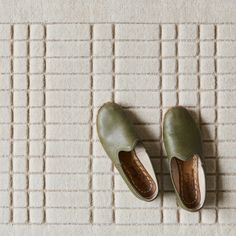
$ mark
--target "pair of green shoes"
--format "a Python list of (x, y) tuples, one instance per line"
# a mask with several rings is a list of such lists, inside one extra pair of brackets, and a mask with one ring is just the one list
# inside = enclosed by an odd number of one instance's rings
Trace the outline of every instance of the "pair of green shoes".
[[(189, 211), (197, 211), (202, 208), (205, 201), (206, 190), (205, 177), (202, 160), (202, 145), (200, 131), (192, 117), (186, 109), (178, 106), (168, 110), (165, 115), (163, 125), (163, 138), (165, 147), (169, 161), (169, 166), (171, 178), (175, 191), (178, 205)], [(136, 133), (134, 128), (121, 107), (118, 104), (107, 102), (99, 109), (97, 117), (97, 130), (100, 141), (107, 154), (110, 158), (126, 183), (135, 196), (142, 200), (151, 201), (157, 197), (159, 190), (158, 182), (149, 157), (142, 143)]]

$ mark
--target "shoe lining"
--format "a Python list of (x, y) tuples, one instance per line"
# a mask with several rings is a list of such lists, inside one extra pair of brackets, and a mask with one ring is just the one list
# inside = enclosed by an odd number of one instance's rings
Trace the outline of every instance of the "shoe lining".
[(128, 152), (122, 151), (119, 153), (119, 157), (122, 168), (127, 177), (132, 185), (140, 195), (146, 198), (152, 198), (156, 191), (156, 185), (154, 181), (136, 155), (137, 154), (133, 151)]
[(172, 174), (175, 184), (177, 191), (178, 191), (182, 201), (185, 205), (187, 207), (191, 209), (195, 209), (199, 207), (201, 200), (200, 190), (199, 186), (198, 165), (198, 158), (200, 157), (194, 156), (192, 158), (186, 161), (183, 161), (176, 158), (173, 158), (172, 163)]

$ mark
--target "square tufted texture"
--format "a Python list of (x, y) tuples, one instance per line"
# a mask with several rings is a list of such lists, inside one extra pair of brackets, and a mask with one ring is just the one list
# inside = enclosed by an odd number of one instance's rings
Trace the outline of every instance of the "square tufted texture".
[[(138, 18), (141, 13), (137, 13), (135, 22), (131, 16), (135, 1), (128, 1), (129, 8), (124, 12), (114, 13), (115, 20), (106, 15), (109, 3), (102, 0), (102, 5), (95, 7), (92, 3), (88, 3), (88, 7), (103, 11), (103, 19), (96, 13), (86, 12), (85, 6), (80, 2), (75, 6), (84, 8), (87, 15), (73, 16), (72, 4), (66, 5), (64, 10), (56, 14), (51, 5), (38, 1), (34, 7), (38, 6), (42, 13), (38, 16), (26, 15), (30, 19), (24, 21), (21, 6), (9, 6), (17, 11), (14, 16), (4, 12), (0, 24), (0, 225), (0, 231), (4, 236), (10, 232), (32, 234), (49, 233), (53, 235), (67, 232), (88, 235), (136, 234), (153, 235), (157, 232), (168, 234), (188, 235), (197, 229), (200, 236), (204, 233), (228, 232), (235, 235), (236, 213), (236, 173), (235, 154), (236, 82), (235, 78), (236, 46), (236, 33), (235, 14), (213, 17), (218, 8), (209, 1), (202, 2), (202, 6), (211, 6), (209, 20), (204, 17), (204, 10), (200, 10), (201, 20), (197, 19), (198, 14), (194, 14), (193, 4), (185, 6), (193, 10), (192, 18), (175, 15), (175, 19), (170, 15), (156, 17), (152, 14)], [(162, 143), (162, 131), (161, 126), (164, 114), (168, 108), (177, 105), (183, 105), (190, 109), (202, 131), (207, 178), (207, 199), (204, 209), (196, 213), (189, 213), (177, 207)], [(135, 126), (150, 155), (161, 186), (161, 193), (155, 201), (148, 203), (136, 199), (130, 192), (104, 152), (98, 140), (95, 123), (97, 110), (105, 101), (114, 101), (122, 105)], [(153, 4), (158, 13), (158, 6), (151, 1), (146, 5), (150, 12)], [(67, 11), (72, 13), (66, 20), (60, 19)], [(186, 11), (179, 8), (181, 1), (177, 1), (177, 8), (181, 13)], [(138, 7), (143, 6), (144, 1), (138, 1)], [(96, 20), (86, 20), (89, 14)], [(113, 8), (118, 9), (122, 6), (116, 3)], [(128, 21), (123, 21), (121, 16), (127, 16)], [(171, 0), (167, 5), (173, 10)]]

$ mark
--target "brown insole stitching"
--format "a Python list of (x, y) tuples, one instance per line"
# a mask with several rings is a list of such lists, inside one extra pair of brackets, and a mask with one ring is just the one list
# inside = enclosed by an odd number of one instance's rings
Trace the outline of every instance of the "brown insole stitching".
[(188, 203), (185, 199), (185, 203), (192, 204), (196, 203), (198, 201), (198, 197), (197, 192), (198, 192), (197, 188), (198, 190), (197, 181), (197, 171), (196, 167), (198, 166), (195, 165), (196, 161), (195, 157), (193, 157), (193, 171), (192, 169), (194, 183), (194, 187), (195, 197), (193, 201), (189, 202)]
[[(146, 173), (146, 171), (139, 161), (136, 156), (132, 157), (135, 158), (132, 160), (135, 160), (135, 164), (137, 164), (137, 166), (141, 169), (139, 173), (143, 174), (147, 177), (146, 178), (150, 185), (150, 188), (146, 191), (141, 190), (135, 183), (135, 182), (132, 176), (130, 171), (129, 170), (126, 166), (124, 166), (126, 170), (129, 174), (129, 178), (130, 177), (132, 182), (137, 189), (141, 192), (145, 193), (150, 192), (153, 186), (152, 180), (150, 178)], [(142, 173), (141, 171), (142, 169)]]
[(196, 162), (197, 164), (195, 157), (193, 157), (193, 167), (194, 183), (194, 187), (195, 197), (193, 201), (189, 202), (187, 202), (184, 196), (184, 191), (183, 182), (184, 184), (183, 178), (184, 180), (183, 175), (183, 164), (181, 160), (181, 162), (177, 160), (177, 165), (178, 167), (181, 180), (180, 182), (181, 184), (180, 183), (180, 188), (181, 198), (184, 203), (188, 205), (191, 204), (196, 203), (198, 199), (197, 195), (198, 189), (197, 173), (196, 166), (197, 168)]
[[(184, 194), (184, 188), (183, 183), (184, 183), (183, 179), (184, 179), (182, 174), (183, 172), (183, 165), (181, 165), (181, 167), (182, 171), (180, 175), (181, 177), (181, 193), (182, 193), (181, 197), (184, 203), (189, 204), (187, 205), (191, 204), (196, 203), (198, 199), (197, 197), (196, 182), (194, 178), (194, 188), (195, 196), (193, 200), (189, 202), (185, 199)], [(195, 169), (194, 172), (195, 173)], [(195, 174), (193, 175), (195, 176)]]
[(193, 167), (194, 173), (193, 171), (194, 179), (195, 193), (197, 197), (198, 187), (199, 189), (198, 180), (197, 182), (198, 177), (197, 173), (198, 165), (196, 157), (194, 155), (193, 160)]
[(123, 166), (126, 171), (127, 174), (128, 172), (129, 177), (132, 182), (132, 183), (135, 187), (139, 191), (143, 193), (147, 193), (151, 191), (153, 187), (153, 183), (147, 178), (148, 181), (150, 185), (149, 189), (145, 191), (141, 190), (136, 184), (130, 172), (127, 167)]
[(148, 190), (144, 191), (138, 186), (136, 184), (131, 173), (126, 165), (122, 164), (122, 166), (129, 177), (132, 183), (139, 192), (146, 193), (151, 192), (154, 186), (154, 182), (152, 178), (149, 175), (146, 170), (143, 166), (142, 164), (136, 156), (136, 155), (134, 152), (132, 157), (133, 159), (133, 160), (138, 167), (140, 168), (140, 171), (137, 170), (137, 172), (142, 174), (142, 175), (146, 176), (146, 180), (148, 181), (150, 186)]

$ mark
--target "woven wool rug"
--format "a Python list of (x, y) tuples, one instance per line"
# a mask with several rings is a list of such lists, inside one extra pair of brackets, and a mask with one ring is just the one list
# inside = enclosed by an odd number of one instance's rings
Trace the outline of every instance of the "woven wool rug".
[[(233, 0), (225, 1), (201, 0), (181, 1), (128, 0), (72, 1), (17, 1), (0, 1), (0, 180), (0, 235), (183, 235), (236, 235), (236, 161), (235, 157), (236, 141), (236, 66), (236, 6)], [(183, 105), (191, 110), (202, 131), (207, 179), (207, 196), (205, 208), (196, 213), (189, 213), (177, 207), (163, 148), (161, 126), (163, 115), (168, 108), (175, 105)], [(136, 127), (150, 155), (161, 186), (161, 193), (155, 201), (148, 203), (139, 200), (132, 195), (102, 149), (97, 137), (95, 122), (98, 107), (107, 101), (114, 101), (122, 105)]]

